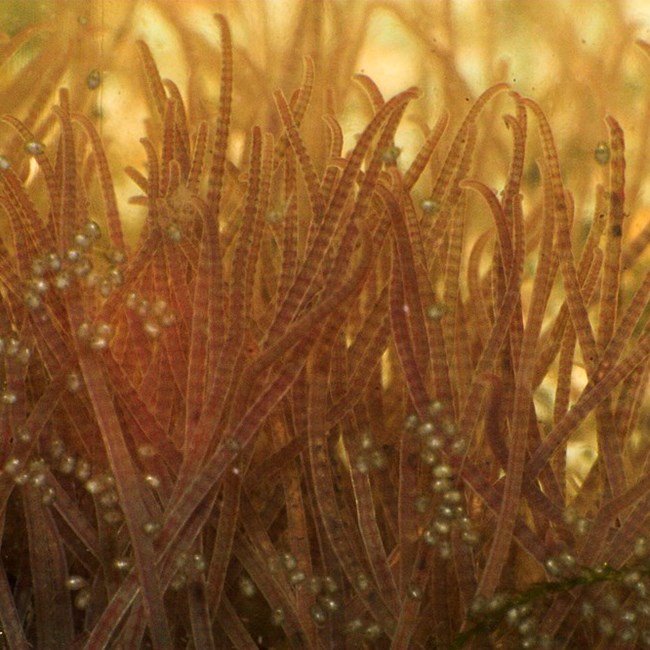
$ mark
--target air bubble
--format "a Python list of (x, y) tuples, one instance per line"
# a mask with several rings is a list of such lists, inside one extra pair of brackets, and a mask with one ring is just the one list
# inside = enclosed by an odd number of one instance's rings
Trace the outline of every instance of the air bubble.
[(42, 302), (38, 294), (33, 291), (28, 291), (24, 294), (23, 298), (25, 305), (30, 311), (34, 311), (40, 308), (42, 304)]
[(4, 467), (4, 471), (8, 474), (13, 476), (17, 474), (22, 466), (22, 461), (17, 457), (12, 457), (6, 461)]
[(248, 598), (252, 598), (256, 594), (257, 590), (255, 585), (250, 578), (243, 576), (239, 579), (239, 588), (240, 592), (244, 597)]
[(79, 259), (74, 268), (74, 272), (77, 276), (82, 278), (87, 276), (91, 273), (92, 269), (92, 262), (88, 257), (84, 256)]
[(95, 221), (89, 220), (84, 226), (84, 234), (89, 240), (93, 240), (95, 241), (101, 239), (101, 229), (99, 225)]
[(96, 351), (101, 351), (107, 349), (109, 344), (107, 339), (100, 336), (96, 336), (91, 339), (90, 344), (90, 348)]
[(119, 501), (118, 493), (114, 490), (107, 490), (100, 495), (99, 501), (102, 506), (106, 508), (110, 508), (116, 506)]
[(66, 579), (65, 584), (66, 588), (71, 591), (77, 591), (83, 588), (88, 584), (86, 579), (81, 576), (75, 575), (71, 575)]
[(284, 553), (281, 557), (284, 567), (288, 571), (293, 571), (297, 566), (297, 561), (295, 557), (290, 553)]
[(0, 155), (0, 170), (5, 171), (6, 171), (11, 168), (11, 164), (7, 157)]
[(46, 265), (44, 261), (40, 258), (35, 258), (32, 262), (31, 268), (33, 276), (39, 277), (44, 275), (46, 271)]
[(85, 234), (81, 233), (77, 233), (74, 237), (74, 244), (80, 249), (85, 250), (90, 247), (90, 239)]
[(108, 255), (109, 261), (115, 264), (119, 265), (123, 264), (126, 260), (126, 254), (122, 250), (114, 248), (109, 251)]
[(160, 335), (161, 331), (160, 325), (156, 321), (146, 320), (143, 326), (145, 333), (151, 338), (156, 338)]
[(385, 468), (387, 464), (387, 460), (383, 450), (376, 449), (371, 452), (370, 457), (370, 461), (373, 467), (377, 470), (381, 470)]
[(313, 604), (310, 609), (310, 615), (313, 621), (318, 625), (323, 625), (327, 619), (325, 610), (318, 604)]
[(76, 463), (75, 457), (71, 455), (64, 455), (60, 460), (58, 468), (61, 473), (65, 475), (70, 474), (74, 471)]
[(432, 305), (427, 308), (426, 315), (429, 320), (437, 321), (441, 319), (445, 314), (445, 307), (442, 305)]
[(17, 361), (23, 365), (27, 365), (31, 357), (31, 349), (27, 346), (21, 348), (17, 355)]
[(81, 380), (79, 375), (75, 372), (70, 372), (67, 376), (66, 380), (66, 384), (69, 391), (74, 393), (80, 389), (81, 385)]
[(55, 272), (59, 271), (61, 267), (61, 259), (57, 253), (52, 252), (47, 255), (47, 263), (49, 267), (50, 271)]
[(366, 591), (370, 587), (370, 583), (368, 577), (365, 573), (361, 572), (356, 576), (356, 585), (360, 591)]
[(351, 620), (346, 624), (345, 629), (345, 634), (354, 634), (358, 633), (362, 630), (363, 626), (363, 622), (360, 618), (356, 618)]
[(330, 595), (324, 595), (320, 596), (318, 600), (321, 606), (327, 611), (331, 613), (337, 612), (340, 606), (338, 600)]
[(425, 199), (419, 204), (424, 214), (430, 215), (434, 214), (439, 211), (440, 208), (439, 203), (432, 199)]
[(452, 477), (453, 473), (452, 468), (444, 464), (436, 466), (433, 470), (433, 476), (439, 479), (448, 478)]
[(172, 242), (177, 243), (181, 241), (182, 237), (182, 233), (178, 225), (174, 223), (171, 224), (166, 227), (166, 235)]
[(53, 282), (56, 289), (61, 290), (65, 290), (70, 286), (71, 282), (70, 276), (67, 271), (62, 271), (56, 275)]
[(145, 523), (142, 528), (143, 532), (147, 535), (154, 535), (159, 531), (161, 527), (160, 523), (151, 521)]
[(41, 503), (46, 506), (52, 505), (54, 502), (56, 497), (56, 493), (53, 487), (47, 486), (43, 491), (41, 498)]
[(96, 90), (101, 84), (101, 74), (99, 70), (93, 68), (89, 73), (86, 79), (86, 85), (89, 90)]
[(122, 513), (118, 510), (110, 510), (104, 513), (103, 518), (106, 523), (110, 525), (117, 525), (121, 523), (123, 519)]
[(43, 143), (36, 141), (27, 141), (24, 146), (26, 152), (31, 155), (35, 156), (43, 154), (45, 151), (45, 146)]
[(79, 459), (76, 464), (75, 475), (78, 480), (82, 482), (86, 481), (90, 478), (91, 472), (91, 466), (89, 461), (83, 459)]
[(8, 357), (12, 357), (17, 355), (20, 350), (21, 344), (20, 346), (20, 341), (13, 337), (8, 339), (6, 343), (5, 349), (5, 353)]
[(88, 608), (90, 604), (91, 599), (91, 595), (90, 590), (83, 588), (85, 589), (80, 590), (74, 600), (74, 604), (77, 609), (84, 610)]
[(597, 163), (602, 166), (606, 165), (609, 162), (611, 154), (610, 149), (607, 143), (601, 140), (596, 146), (594, 150), (594, 157)]
[(108, 278), (111, 283), (115, 286), (120, 286), (124, 283), (124, 278), (123, 274), (121, 270), (116, 268), (111, 268), (108, 273)]
[(277, 608), (273, 610), (271, 617), (271, 621), (272, 625), (277, 626), (281, 626), (284, 621), (284, 612), (282, 608)]
[(16, 403), (18, 399), (17, 395), (14, 391), (6, 390), (1, 393), (0, 398), (3, 404), (8, 405), (12, 405)]
[(160, 479), (156, 476), (152, 474), (147, 474), (144, 478), (145, 482), (149, 487), (153, 489), (157, 489), (160, 487), (161, 483)]
[(303, 582), (306, 578), (306, 574), (301, 569), (296, 569), (290, 573), (289, 578), (289, 582), (293, 585), (297, 585)]

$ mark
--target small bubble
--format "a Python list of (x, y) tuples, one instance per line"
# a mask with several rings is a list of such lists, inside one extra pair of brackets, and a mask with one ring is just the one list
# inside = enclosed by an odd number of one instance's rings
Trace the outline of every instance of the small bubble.
[(145, 482), (149, 487), (153, 489), (157, 489), (160, 487), (161, 483), (160, 479), (156, 476), (152, 474), (147, 474), (144, 478)]
[(168, 225), (165, 231), (167, 236), (172, 242), (177, 243), (181, 241), (182, 237), (182, 233), (178, 225), (173, 223)]
[(56, 497), (56, 493), (53, 487), (49, 486), (46, 486), (43, 491), (41, 498), (41, 503), (46, 506), (52, 505), (54, 502)]
[(239, 588), (240, 592), (244, 597), (249, 598), (253, 597), (257, 591), (256, 587), (252, 580), (246, 576), (242, 576), (239, 581)]
[(154, 446), (150, 444), (144, 444), (139, 446), (137, 451), (138, 455), (144, 458), (151, 458), (157, 455), (157, 452)]
[(160, 335), (161, 331), (160, 325), (156, 321), (150, 320), (146, 320), (143, 326), (145, 333), (151, 338), (156, 338)]
[(197, 553), (192, 555), (192, 562), (194, 571), (200, 573), (204, 572), (207, 566), (207, 563), (203, 555)]
[(362, 630), (363, 626), (363, 621), (359, 618), (354, 618), (347, 623), (345, 629), (345, 634), (354, 634), (358, 633)]
[(65, 584), (66, 588), (71, 591), (77, 591), (81, 589), (87, 585), (87, 580), (81, 576), (75, 575), (71, 575), (66, 579)]
[(91, 325), (87, 322), (82, 322), (77, 329), (77, 335), (80, 340), (89, 340), (91, 333)]
[(74, 268), (74, 274), (81, 278), (86, 277), (91, 273), (92, 269), (92, 262), (88, 257), (84, 256), (79, 259)]
[(86, 481), (90, 478), (91, 472), (91, 466), (88, 461), (83, 459), (79, 459), (76, 464), (75, 475), (78, 480), (82, 482)]
[(327, 611), (331, 613), (337, 612), (340, 606), (337, 599), (330, 595), (321, 595), (318, 600), (321, 606)]
[(100, 86), (101, 82), (101, 75), (100, 70), (94, 69), (89, 72), (86, 81), (86, 85), (89, 90), (96, 90)]
[(66, 382), (67, 387), (70, 392), (77, 392), (81, 387), (81, 379), (77, 372), (72, 372), (67, 375)]
[(70, 286), (71, 282), (70, 276), (67, 271), (62, 271), (56, 275), (54, 279), (54, 285), (56, 289), (61, 290), (65, 290)]
[(74, 600), (74, 604), (77, 609), (84, 610), (88, 608), (90, 604), (91, 600), (91, 591), (85, 588), (80, 590)]
[(65, 475), (70, 474), (74, 471), (76, 464), (76, 460), (74, 456), (70, 455), (64, 455), (60, 460), (58, 468), (61, 473)]
[(281, 626), (284, 621), (284, 612), (282, 608), (277, 608), (273, 610), (271, 617), (271, 621), (272, 625), (277, 626)]
[(31, 357), (31, 349), (27, 346), (21, 348), (17, 355), (17, 361), (23, 365), (27, 365)]
[(90, 240), (94, 240), (95, 241), (101, 239), (101, 229), (99, 225), (93, 220), (89, 220), (84, 226), (84, 230), (83, 234)]
[(16, 457), (12, 457), (6, 461), (4, 466), (4, 470), (7, 474), (12, 475), (16, 475), (22, 466), (22, 462), (20, 458)]
[(415, 502), (415, 509), (420, 513), (424, 513), (431, 508), (431, 497), (427, 494), (421, 494), (420, 496), (416, 497)]
[(107, 349), (109, 344), (108, 340), (106, 338), (99, 336), (94, 336), (90, 341), (90, 348), (96, 351), (101, 351)]
[(370, 453), (370, 461), (375, 470), (380, 470), (384, 469), (387, 465), (387, 461), (386, 456), (382, 450), (376, 449)]
[(24, 146), (26, 152), (31, 155), (35, 156), (43, 154), (45, 151), (45, 146), (43, 143), (36, 141), (27, 141)]
[(99, 501), (102, 506), (106, 508), (110, 508), (116, 506), (119, 501), (118, 493), (114, 490), (107, 490), (100, 495)]
[(364, 636), (366, 640), (371, 641), (375, 641), (381, 636), (382, 632), (381, 627), (376, 623), (371, 623), (365, 628), (364, 632)]
[(366, 591), (370, 586), (370, 582), (367, 575), (361, 571), (357, 576), (356, 581), (357, 586), (360, 591)]
[(145, 523), (142, 528), (143, 532), (147, 535), (153, 535), (157, 533), (160, 529), (161, 525), (157, 522), (150, 521)]
[(39, 277), (44, 275), (46, 271), (46, 265), (45, 261), (40, 258), (36, 258), (32, 260), (31, 269), (33, 276)]
[(81, 233), (77, 233), (74, 237), (74, 244), (80, 249), (85, 250), (90, 247), (90, 240), (85, 234)]
[(4, 156), (0, 155), (0, 170), (2, 171), (6, 171), (10, 169), (11, 165), (10, 161)]
[(32, 291), (26, 291), (23, 297), (25, 305), (30, 311), (34, 311), (40, 308), (42, 304), (41, 298), (38, 295), (38, 294)]
[(596, 146), (594, 150), (594, 157), (596, 161), (599, 165), (605, 165), (609, 162), (610, 158), (610, 149), (607, 143), (601, 140)]
[(17, 355), (20, 350), (21, 346), (20, 341), (14, 337), (8, 339), (5, 346), (5, 353), (8, 357), (12, 357)]
[(445, 314), (445, 307), (442, 305), (432, 305), (427, 308), (426, 314), (429, 320), (437, 321), (441, 319)]
[(423, 463), (427, 465), (434, 465), (438, 462), (439, 458), (435, 451), (425, 448), (420, 452), (420, 457)]
[(65, 256), (69, 263), (74, 263), (78, 262), (81, 256), (81, 252), (79, 250), (74, 248), (71, 248), (66, 251)]
[(290, 571), (294, 570), (297, 566), (297, 561), (295, 557), (290, 553), (284, 553), (281, 557), (285, 570)]
[(289, 576), (289, 580), (290, 584), (295, 585), (302, 583), (306, 579), (306, 575), (303, 571), (299, 569), (295, 569), (295, 570), (291, 572)]
[(50, 271), (56, 272), (60, 270), (61, 266), (61, 259), (57, 253), (51, 252), (46, 256), (47, 263)]
[(401, 152), (401, 148), (394, 145), (391, 145), (385, 149), (382, 153), (382, 161), (387, 165), (395, 165), (396, 162)]
[(9, 390), (4, 390), (0, 396), (2, 403), (6, 405), (12, 405), (16, 403), (18, 399), (18, 395), (14, 392)]
[(440, 208), (438, 202), (432, 199), (425, 199), (419, 204), (424, 214), (430, 215), (434, 214), (438, 212)]
[(326, 576), (323, 580), (323, 585), (325, 589), (328, 593), (336, 593), (338, 590), (338, 586), (335, 580), (330, 576)]
[(126, 255), (123, 251), (119, 249), (113, 248), (108, 253), (108, 258), (110, 262), (114, 264), (119, 265), (123, 264), (126, 260)]
[(324, 611), (323, 607), (317, 604), (313, 604), (310, 609), (310, 615), (312, 619), (317, 625), (321, 625), (325, 623), (327, 619), (325, 609)]
[(433, 472), (433, 477), (440, 479), (447, 479), (453, 477), (453, 472), (450, 466), (445, 464), (434, 467)]
[(418, 417), (414, 414), (410, 414), (405, 418), (404, 427), (407, 431), (413, 430), (417, 427), (418, 423)]

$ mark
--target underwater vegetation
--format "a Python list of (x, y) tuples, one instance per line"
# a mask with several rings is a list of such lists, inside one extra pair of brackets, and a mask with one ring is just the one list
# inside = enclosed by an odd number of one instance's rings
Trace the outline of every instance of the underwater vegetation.
[[(119, 7), (71, 0), (49, 4), (8, 2), (0, 17), (0, 315), (0, 648), (244, 648), (650, 648), (650, 367), (647, 142), (650, 123), (650, 37), (613, 2), (594, 8), (595, 28), (571, 23), (558, 2), (538, 3), (477, 2), (466, 16), (455, 2), (288, 2), (281, 27), (267, 2), (132, 2)], [(543, 23), (531, 38), (551, 72), (534, 74), (505, 48), (506, 22), (517, 34)], [(372, 78), (377, 49), (364, 39), (378, 30), (389, 55), (405, 45), (393, 79)], [(487, 24), (467, 47), (472, 17)], [(143, 34), (138, 26), (154, 16), (162, 26)], [(576, 15), (596, 4), (575, 2)], [(463, 62), (479, 52), (473, 71)]]

